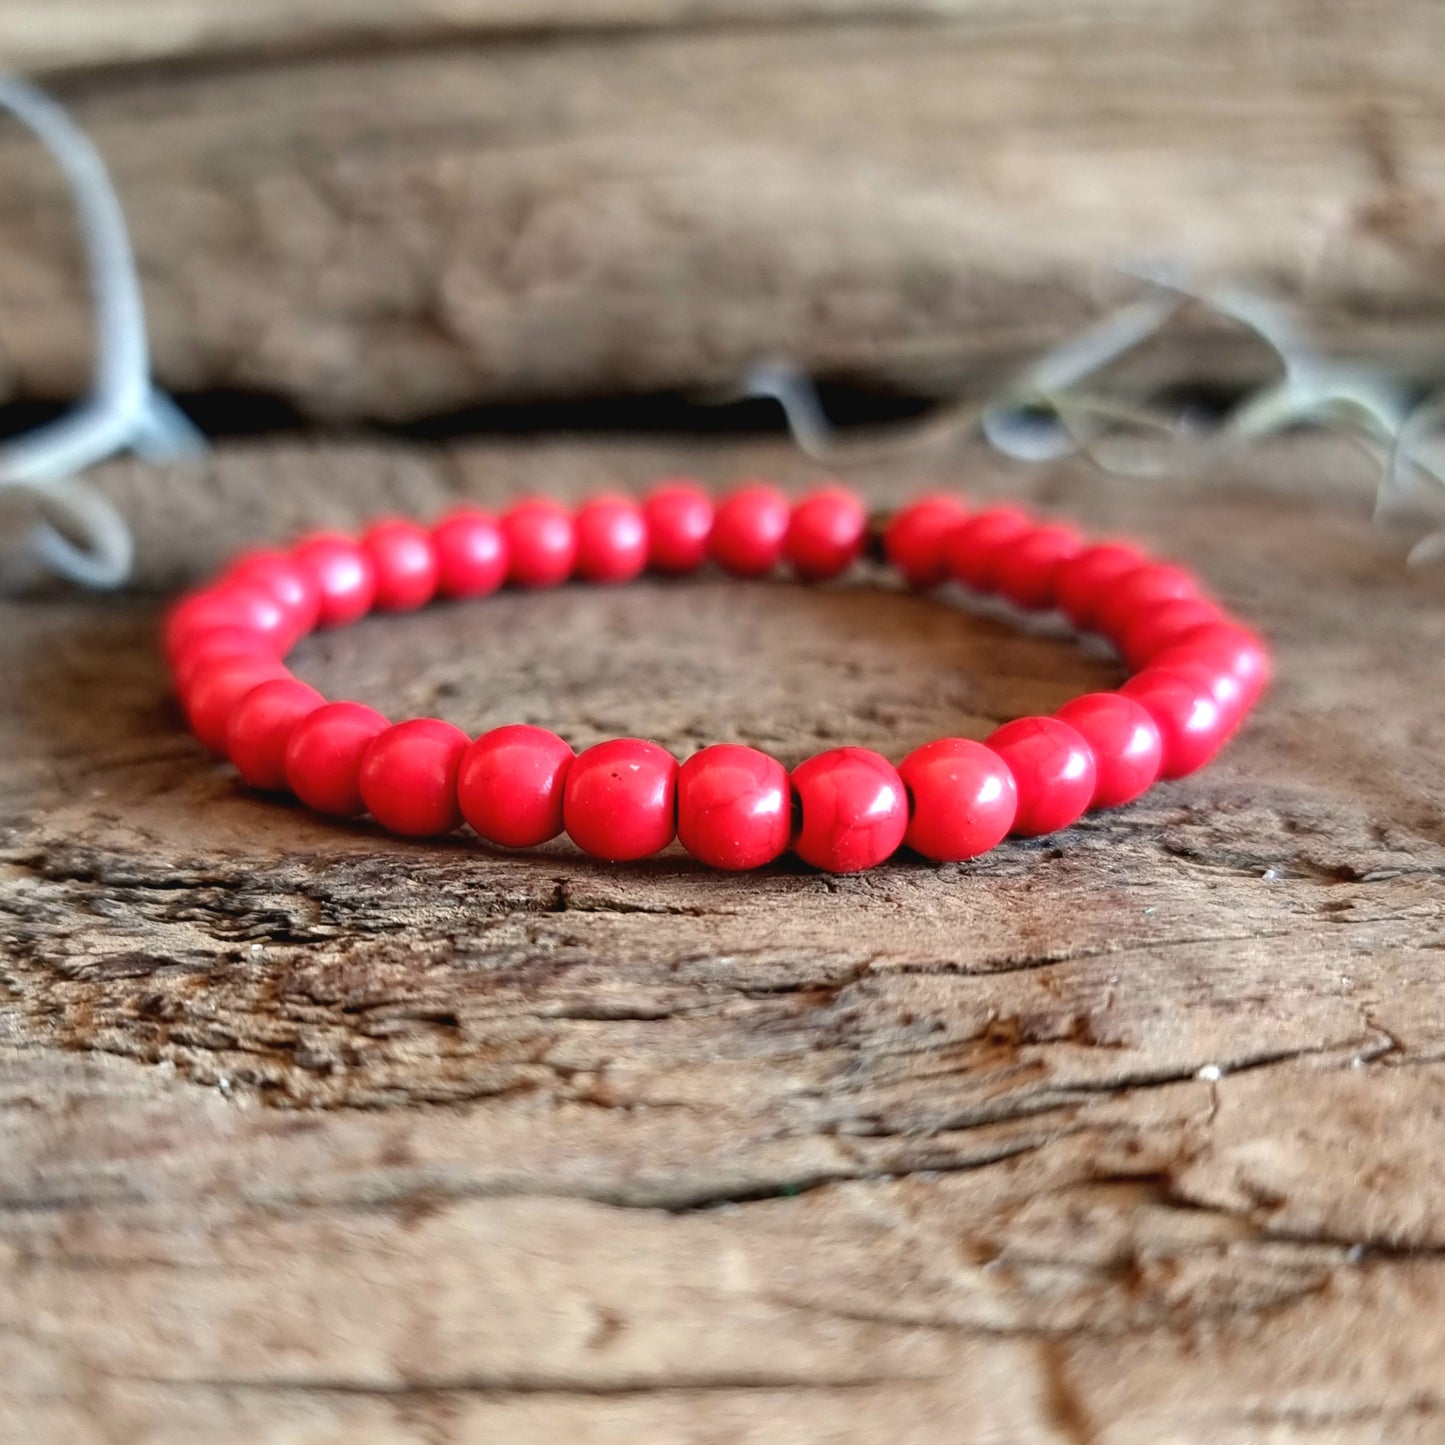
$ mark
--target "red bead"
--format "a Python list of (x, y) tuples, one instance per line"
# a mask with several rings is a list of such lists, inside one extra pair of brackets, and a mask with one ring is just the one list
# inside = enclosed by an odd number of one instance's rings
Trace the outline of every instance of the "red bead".
[(1162, 744), (1159, 729), (1149, 712), (1135, 700), (1117, 693), (1091, 693), (1075, 699), (1060, 708), (1054, 716), (1076, 730), (1085, 740), (1095, 760), (1096, 781), (1090, 807), (1105, 808), (1121, 805), (1139, 797), (1158, 779), (1162, 758)]
[(290, 678), (290, 673), (275, 656), (269, 658), (245, 657), (219, 660), (197, 671), (183, 700), (192, 730), (202, 743), (215, 754), (224, 756), (230, 716), (243, 697), (254, 687), (276, 678)]
[(661, 483), (651, 491), (643, 504), (649, 539), (649, 565), (659, 571), (671, 574), (682, 574), (699, 568), (707, 559), (714, 520), (714, 505), (707, 493), (695, 483), (676, 480)]
[(1061, 564), (1078, 553), (1083, 545), (1074, 529), (1059, 525), (1048, 525), (1035, 528), (1001, 547), (994, 557), (994, 586), (1000, 594), (1020, 608), (1041, 609), (1051, 607), (1056, 597), (1055, 580)]
[(976, 590), (987, 591), (996, 586), (998, 561), (1005, 549), (1034, 531), (1038, 523), (1028, 511), (1014, 505), (999, 505), (981, 511), (951, 533), (946, 543), (944, 560), (948, 571), (955, 579)]
[(1094, 625), (1097, 608), (1123, 577), (1147, 565), (1147, 558), (1135, 547), (1121, 543), (1104, 543), (1087, 548), (1061, 563), (1054, 579), (1056, 604), (1077, 628), (1085, 631)]
[(292, 733), (300, 720), (324, 705), (324, 699), (315, 689), (293, 678), (283, 678), (262, 683), (248, 691), (230, 714), (227, 730), (227, 754), (246, 783), (257, 788), (274, 790), (286, 787), (286, 750)]
[(587, 581), (602, 583), (620, 583), (636, 578), (646, 564), (649, 546), (646, 522), (641, 507), (626, 497), (604, 496), (589, 500), (578, 511), (575, 522), (577, 539), (576, 573)]
[(359, 788), (359, 775), (363, 755), (373, 738), (390, 727), (387, 719), (377, 711), (355, 702), (332, 702), (312, 712), (296, 724), (287, 746), (285, 760), (286, 783), (300, 800), (317, 811), (340, 816), (354, 816), (366, 810)]
[(439, 579), (438, 561), (428, 530), (412, 522), (399, 519), (385, 519), (374, 524), (362, 537), (362, 544), (373, 565), (375, 580), (374, 606), (379, 610), (395, 612), (412, 611), (425, 605), (436, 596)]
[(862, 501), (853, 493), (838, 487), (830, 487), (812, 493), (793, 508), (784, 545), (785, 557), (799, 578), (805, 581), (820, 581), (834, 577), (846, 570), (860, 555), (867, 526), (867, 513)]
[(678, 838), (690, 854), (709, 866), (730, 870), (752, 869), (773, 861), (788, 848), (791, 829), (791, 792), (787, 772), (779, 761), (754, 748), (724, 744), (704, 748), (682, 764), (677, 777)]
[(781, 558), (790, 517), (788, 501), (777, 488), (763, 484), (747, 484), (728, 494), (717, 507), (710, 542), (711, 555), (723, 569), (738, 577), (759, 577), (771, 571)]
[(575, 755), (567, 742), (545, 728), (510, 724), (485, 733), (469, 746), (461, 761), (457, 784), (458, 801), (464, 818), (478, 835), (490, 842), (513, 848), (536, 846), (561, 834), (564, 825), (563, 800), (565, 781)]
[(673, 755), (654, 743), (629, 737), (600, 743), (579, 753), (569, 770), (564, 787), (564, 819), (567, 832), (577, 846), (593, 856), (614, 862), (640, 859), (665, 848), (674, 836), (677, 763)]
[(290, 620), (286, 610), (270, 593), (258, 587), (233, 583), (221, 585), (186, 595), (169, 611), (164, 628), (164, 647), (167, 656), (173, 663), (183, 650), (204, 635), (224, 628), (248, 631), (268, 641), (272, 653), (291, 644)]
[(576, 531), (572, 515), (556, 502), (542, 498), (526, 498), (513, 505), (502, 518), (501, 526), (509, 548), (509, 580), (519, 587), (540, 588), (558, 585), (572, 575), (577, 549)]
[(902, 843), (908, 826), (907, 792), (897, 770), (880, 754), (860, 747), (842, 747), (819, 753), (795, 768), (791, 777), (801, 816), (793, 847), (798, 856), (814, 867), (837, 873), (850, 873), (871, 867), (890, 857)]
[(1200, 662), (1228, 673), (1240, 683), (1242, 705), (1246, 708), (1252, 706), (1267, 688), (1272, 678), (1272, 664), (1268, 649), (1262, 640), (1247, 628), (1231, 622), (1222, 622), (1191, 629), (1179, 637), (1174, 645), (1156, 655), (1152, 662), (1161, 668), (1180, 661)]
[(1016, 816), (1018, 801), (1016, 782), (1003, 760), (992, 750), (973, 740), (945, 737), (922, 745), (904, 759), (898, 770), (908, 792), (912, 806), (905, 842), (921, 855), (937, 861), (960, 861), (978, 856), (997, 845), (1008, 833)]
[(320, 596), (319, 625), (323, 627), (345, 626), (364, 617), (373, 605), (376, 586), (375, 570), (367, 552), (355, 540), (336, 534), (317, 534), (301, 540), (292, 551), (292, 558), (315, 580)]
[(885, 557), (913, 588), (926, 589), (939, 585), (948, 579), (946, 548), (949, 540), (969, 515), (967, 506), (953, 494), (930, 494), (910, 503), (893, 516), (885, 529), (883, 542)]
[(173, 688), (179, 696), (185, 696), (190, 690), (195, 678), (201, 670), (218, 661), (240, 658), (261, 658), (271, 661), (277, 660), (276, 647), (263, 635), (252, 630), (238, 627), (221, 627), (194, 635), (178, 648), (172, 663)]
[(1116, 642), (1125, 629), (1140, 614), (1156, 611), (1167, 602), (1183, 598), (1198, 599), (1199, 585), (1191, 574), (1170, 564), (1151, 563), (1122, 577), (1101, 601), (1096, 612), (1097, 630)]
[(1160, 776), (1169, 780), (1195, 772), (1216, 755), (1229, 736), (1234, 720), (1211, 693), (1206, 680), (1184, 671), (1166, 671), (1151, 667), (1125, 683), (1119, 691), (1143, 705), (1159, 727), (1163, 748)]
[(1118, 637), (1118, 650), (1130, 666), (1137, 669), (1145, 665), (1157, 654), (1197, 628), (1222, 621), (1224, 616), (1215, 604), (1197, 598), (1178, 598), (1153, 607), (1142, 607), (1124, 623)]
[(491, 515), (479, 508), (464, 505), (447, 514), (433, 526), (431, 537), (438, 567), (438, 591), (446, 597), (460, 599), (486, 596), (496, 591), (506, 579), (509, 563), (509, 551), (501, 528)]
[(321, 605), (320, 590), (313, 576), (284, 552), (271, 550), (259, 550), (242, 555), (225, 573), (225, 580), (256, 587), (270, 594), (285, 609), (293, 640), (315, 630), (319, 620)]
[(1018, 811), (1012, 830), (1018, 836), (1036, 836), (1067, 827), (1081, 817), (1093, 799), (1096, 782), (1096, 764), (1086, 740), (1073, 727), (1052, 717), (1023, 717), (999, 727), (987, 740), (987, 746), (997, 752), (1014, 776), (1018, 791)]
[(471, 742), (466, 733), (451, 724), (435, 718), (415, 718), (388, 728), (371, 739), (362, 756), (358, 778), (359, 792), (367, 810), (380, 825), (393, 832), (410, 837), (441, 836), (459, 827), (463, 823), (457, 792), (460, 762)]
[(1222, 661), (1210, 659), (1182, 647), (1177, 649), (1168, 649), (1150, 662), (1147, 671), (1151, 673), (1167, 673), (1186, 679), (1209, 695), (1220, 708), (1220, 727), (1225, 737), (1231, 734), (1243, 719), (1250, 706), (1244, 685), (1228, 669)]

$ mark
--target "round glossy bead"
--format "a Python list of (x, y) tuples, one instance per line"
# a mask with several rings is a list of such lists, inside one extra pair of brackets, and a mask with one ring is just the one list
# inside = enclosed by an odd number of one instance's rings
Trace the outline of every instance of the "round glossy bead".
[(996, 752), (973, 740), (945, 737), (922, 745), (903, 760), (898, 769), (911, 801), (910, 819), (905, 837), (906, 844), (924, 856), (937, 861), (960, 861), (978, 856), (1001, 842), (1013, 825), (1018, 805), (1017, 787), (1011, 772)]
[(362, 756), (357, 783), (363, 803), (378, 823), (392, 832), (411, 837), (441, 836), (462, 825), (457, 786), (460, 762), (471, 741), (465, 732), (451, 724), (435, 718), (415, 718), (388, 728), (371, 739)]
[(242, 555), (228, 570), (226, 580), (260, 588), (271, 595), (287, 613), (289, 630), (294, 639), (315, 630), (319, 620), (321, 607), (320, 590), (313, 576), (284, 552), (261, 550)]
[(822, 752), (800, 764), (790, 775), (800, 814), (793, 845), (796, 854), (811, 866), (837, 873), (850, 873), (871, 867), (890, 857), (902, 843), (908, 826), (907, 792), (897, 770), (878, 753), (859, 747), (843, 747)]
[(955, 530), (948, 538), (945, 551), (946, 568), (955, 579), (976, 590), (987, 591), (996, 585), (998, 560), (1006, 549), (1035, 530), (1037, 523), (1031, 514), (1016, 505), (999, 505), (981, 511)]
[(536, 588), (556, 586), (572, 575), (577, 547), (575, 525), (571, 514), (556, 502), (542, 498), (526, 498), (513, 505), (502, 518), (502, 529), (509, 548), (509, 580), (519, 587)]
[(738, 577), (759, 577), (771, 571), (781, 558), (790, 518), (788, 502), (781, 491), (766, 484), (749, 484), (735, 490), (726, 496), (717, 507), (710, 542), (711, 556), (724, 570)]
[(646, 522), (642, 509), (627, 497), (604, 496), (589, 500), (579, 509), (575, 521), (577, 540), (576, 573), (587, 581), (599, 583), (622, 583), (635, 578), (643, 569), (647, 561), (649, 548)]
[(1161, 777), (1168, 779), (1182, 777), (1196, 771), (1216, 755), (1228, 737), (1236, 720), (1213, 696), (1206, 680), (1187, 670), (1164, 670), (1151, 667), (1125, 683), (1119, 691), (1143, 705), (1159, 727), (1162, 743)]
[(997, 591), (1015, 605), (1028, 609), (1050, 608), (1056, 599), (1055, 580), (1061, 564), (1078, 553), (1083, 548), (1079, 536), (1073, 529), (1060, 525), (1048, 525), (1034, 528), (999, 549), (994, 560), (994, 584)]
[(564, 830), (563, 801), (566, 778), (575, 757), (572, 749), (562, 738), (543, 728), (525, 725), (507, 725), (487, 732), (470, 744), (461, 761), (457, 782), (458, 801), (465, 821), (486, 841), (515, 848), (536, 846), (557, 836)]
[(669, 752), (652, 742), (624, 737), (601, 743), (581, 752), (570, 767), (564, 788), (564, 819), (566, 831), (576, 845), (593, 856), (612, 862), (638, 860), (666, 847), (675, 834), (677, 761)]
[(1124, 623), (1118, 637), (1118, 650), (1132, 668), (1142, 667), (1156, 655), (1194, 630), (1223, 620), (1223, 615), (1217, 605), (1199, 598), (1179, 598), (1156, 606), (1142, 608)]
[(173, 663), (184, 650), (206, 634), (223, 629), (247, 631), (267, 641), (273, 654), (281, 647), (289, 645), (292, 639), (287, 611), (270, 593), (258, 587), (238, 584), (226, 584), (185, 596), (168, 614), (164, 630), (164, 647), (167, 656)]
[(744, 746), (725, 744), (705, 748), (682, 763), (677, 778), (678, 838), (691, 855), (709, 866), (729, 870), (752, 869), (773, 861), (788, 848), (791, 829), (791, 791), (787, 772), (781, 763), (761, 751)]
[(379, 610), (395, 612), (411, 611), (426, 605), (436, 595), (439, 579), (438, 562), (428, 530), (412, 522), (400, 519), (385, 519), (371, 526), (362, 537), (362, 544), (373, 565), (375, 580), (374, 606)]
[(852, 565), (861, 552), (867, 525), (866, 509), (858, 496), (842, 488), (832, 487), (813, 492), (793, 508), (785, 540), (784, 554), (797, 576), (804, 581), (819, 581), (835, 577)]
[(225, 755), (227, 731), (232, 712), (249, 691), (263, 682), (291, 676), (283, 664), (273, 656), (268, 658), (244, 657), (219, 660), (196, 672), (183, 700), (192, 731), (207, 748), (217, 755)]
[(1138, 616), (1156, 611), (1168, 602), (1183, 598), (1198, 599), (1199, 584), (1187, 571), (1169, 564), (1150, 563), (1122, 577), (1100, 603), (1097, 612), (1097, 629), (1116, 642), (1126, 629)]
[(1053, 717), (1023, 717), (999, 727), (987, 740), (987, 746), (999, 754), (1015, 778), (1018, 791), (1018, 812), (1011, 832), (1020, 836), (1036, 836), (1067, 827), (1081, 817), (1092, 801), (1096, 783), (1095, 762), (1087, 742), (1073, 727)]
[(1170, 648), (1161, 651), (1152, 661), (1161, 668), (1178, 661), (1200, 662), (1228, 673), (1240, 683), (1242, 703), (1246, 708), (1253, 705), (1267, 688), (1272, 677), (1272, 664), (1268, 649), (1260, 638), (1247, 628), (1231, 622), (1220, 622), (1189, 630), (1181, 635)]
[(1147, 559), (1138, 549), (1124, 543), (1104, 543), (1089, 547), (1061, 563), (1054, 579), (1056, 604), (1076, 627), (1089, 630), (1096, 621), (1097, 609), (1122, 578), (1146, 565)]
[(172, 660), (172, 675), (176, 693), (183, 697), (188, 694), (198, 673), (216, 662), (241, 658), (277, 660), (276, 648), (265, 636), (248, 629), (237, 627), (221, 627), (194, 635), (178, 648)]
[(363, 755), (372, 740), (390, 726), (387, 719), (375, 710), (355, 702), (330, 702), (300, 720), (292, 731), (285, 753), (286, 783), (294, 794), (303, 802), (317, 811), (338, 816), (354, 816), (366, 810), (358, 784)]
[(324, 704), (324, 698), (313, 688), (293, 678), (282, 678), (262, 683), (249, 690), (231, 712), (227, 728), (226, 752), (245, 783), (260, 789), (276, 790), (286, 787), (286, 750), (292, 733), (299, 722)]
[(1060, 708), (1054, 716), (1076, 730), (1085, 739), (1094, 758), (1096, 778), (1090, 807), (1102, 808), (1119, 806), (1140, 797), (1158, 778), (1162, 760), (1162, 744), (1159, 729), (1149, 712), (1136, 701), (1118, 693), (1093, 693), (1076, 698)]
[(927, 495), (907, 505), (894, 515), (885, 529), (883, 543), (885, 557), (912, 587), (925, 590), (939, 585), (948, 579), (947, 548), (949, 540), (969, 516), (968, 509), (961, 499), (950, 493)]
[(376, 586), (375, 571), (368, 553), (355, 540), (336, 534), (318, 534), (304, 539), (293, 549), (292, 558), (313, 578), (320, 596), (319, 625), (323, 627), (339, 627), (357, 621), (369, 611), (373, 604)]
[(1168, 649), (1152, 660), (1146, 670), (1151, 673), (1167, 673), (1185, 678), (1209, 695), (1220, 708), (1220, 727), (1224, 735), (1229, 736), (1242, 720), (1249, 706), (1244, 685), (1228, 669), (1222, 660), (1208, 658), (1182, 647)]
[(714, 519), (714, 504), (708, 494), (696, 483), (676, 480), (661, 483), (650, 492), (643, 504), (649, 542), (649, 565), (658, 571), (671, 574), (683, 574), (697, 569), (707, 560)]
[(445, 597), (462, 599), (486, 596), (496, 591), (506, 579), (509, 563), (509, 551), (501, 529), (495, 518), (480, 508), (466, 506), (455, 509), (439, 520), (432, 529), (431, 540), (437, 563), (438, 591)]

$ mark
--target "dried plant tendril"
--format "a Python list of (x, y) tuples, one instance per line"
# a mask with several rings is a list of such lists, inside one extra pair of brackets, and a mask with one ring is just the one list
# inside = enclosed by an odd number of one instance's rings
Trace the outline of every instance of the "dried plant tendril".
[[(1380, 467), (1373, 514), (1380, 522), (1422, 482), (1438, 506), (1445, 495), (1445, 391), (1418, 401), (1411, 386), (1369, 365), (1323, 355), (1305, 336), (1284, 306), (1254, 292), (1231, 285), (1192, 286), (1164, 269), (1133, 270), (1147, 292), (1039, 358), (991, 399), (947, 402), (925, 420), (858, 442), (845, 438), (831, 425), (810, 378), (785, 359), (771, 358), (752, 367), (732, 396), (776, 400), (795, 443), (812, 458), (833, 467), (861, 466), (944, 449), (977, 436), (1014, 461), (1042, 462), (1080, 454), (1114, 476), (1161, 477), (1197, 465), (1211, 452), (1307, 425), (1338, 431), (1361, 445)], [(1133, 400), (1103, 386), (1102, 372), (1156, 336), (1192, 303), (1251, 332), (1278, 360), (1281, 375), (1240, 402), (1210, 435), (1179, 413), (1146, 397)], [(1411, 565), (1445, 556), (1445, 529), (1419, 538), (1408, 556)]]
[(157, 461), (204, 450), (200, 434), (151, 380), (144, 310), (131, 248), (121, 208), (100, 155), (62, 109), (39, 89), (17, 78), (0, 74), (0, 106), (21, 121), (53, 154), (72, 192), (85, 248), (95, 312), (96, 363), (88, 398), (57, 420), (0, 443), (0, 488), (14, 488), (34, 498), (43, 517), (30, 534), (30, 546), (53, 571), (90, 588), (116, 588), (130, 577), (134, 550), (129, 528), (109, 501), (77, 476), (88, 467), (125, 449)]

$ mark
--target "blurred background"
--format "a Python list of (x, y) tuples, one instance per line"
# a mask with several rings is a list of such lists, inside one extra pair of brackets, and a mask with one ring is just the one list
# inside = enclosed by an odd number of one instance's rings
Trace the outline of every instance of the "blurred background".
[[(783, 358), (821, 383), (836, 421), (907, 420), (940, 398), (993, 396), (1038, 359), (1162, 279), (1197, 292), (1222, 285), (1287, 306), (1317, 346), (1426, 392), (1441, 376), (1445, 90), (1437, 77), (1445, 19), (1425, 0), (1370, 7), (1331, 0), (1081, 0), (440, 0), (400, 6), (372, 0), (5, 0), (0, 5), (0, 63), (43, 83), (68, 107), (105, 156), (133, 231), (159, 381), (213, 435), (346, 427), (429, 435), (495, 429), (775, 426), (770, 405), (697, 413), (692, 405), (728, 395), (760, 359)], [(0, 126), (0, 421), (12, 433), (86, 389), (91, 366), (90, 312), (72, 202), (52, 161), (16, 124)], [(1212, 306), (1187, 306), (1113, 370), (1115, 390), (1225, 405), (1279, 374), (1279, 358), (1251, 329)]]

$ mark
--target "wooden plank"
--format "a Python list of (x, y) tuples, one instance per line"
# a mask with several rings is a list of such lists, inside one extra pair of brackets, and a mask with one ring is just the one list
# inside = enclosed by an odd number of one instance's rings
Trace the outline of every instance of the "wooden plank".
[(239, 7), (222, 0), (0, 0), (0, 52), (11, 66), (34, 75), (159, 62), (173, 64), (246, 55), (279, 55), (321, 50), (445, 43), (520, 34), (708, 27), (741, 23), (804, 24), (839, 18), (892, 16), (934, 19), (947, 15), (1020, 17), (1048, 8), (1041, 0), (867, 0), (583, 0), (447, 0), (447, 4), (395, 5), (382, 0), (265, 0)]
[[(1062, 467), (1020, 477), (975, 454), (908, 464), (864, 482), (882, 506), (929, 478), (1061, 505), (1098, 528), (1129, 528), (1196, 565), (1277, 643), (1282, 678), (1267, 706), (1215, 768), (1071, 830), (953, 868), (908, 861), (842, 880), (782, 865), (745, 878), (705, 875), (674, 854), (635, 868), (603, 868), (566, 847), (507, 857), (463, 839), (413, 845), (244, 794), (180, 733), (151, 650), (156, 602), (30, 598), (0, 603), (0, 988), (0, 1436), (75, 1441), (747, 1440), (1335, 1443), (1438, 1438), (1445, 1288), (1445, 989), (1435, 963), (1445, 936), (1445, 736), (1436, 703), (1445, 677), (1445, 580), (1403, 570), (1397, 540), (1367, 524), (1368, 477), (1352, 450), (1297, 438), (1163, 488)], [(527, 596), (384, 621), (306, 645), (303, 674), (396, 711), (438, 711), (473, 729), (520, 718), (551, 722), (581, 744), (609, 731), (651, 734), (681, 752), (729, 735), (798, 755), (846, 739), (898, 754), (922, 738), (1049, 706), (1113, 673), (1042, 627), (1023, 634), (948, 597), (701, 580)], [(461, 492), (494, 500), (529, 485), (568, 495), (675, 471), (806, 480), (807, 469), (777, 446), (556, 445), (455, 449), (239, 447), (186, 471), (112, 467), (102, 482), (142, 531), (144, 582), (173, 583), (242, 541), (397, 506), (427, 513)]]
[[(182, 391), (239, 388), (283, 396), (314, 415), (408, 418), (492, 400), (702, 387), (733, 381), (757, 357), (785, 353), (811, 369), (931, 392), (990, 385), (1130, 292), (1119, 266), (1156, 260), (1293, 298), (1327, 338), (1421, 376), (1439, 374), (1439, 141), (1445, 114), (1435, 63), (1445, 34), (1439, 7), (1402, 4), (1393, 19), (1319, 0), (1273, 0), (1250, 7), (1113, 5), (1082, 11), (992, 9), (810, 25), (764, 25), (514, 38), (335, 58), (256, 59), (74, 77), (59, 86), (112, 164), (136, 233), (163, 382)], [(0, 398), (75, 394), (87, 377), (88, 319), (74, 253), (69, 204), (43, 155), (10, 131), (0, 149)], [(1261, 349), (1194, 316), (1150, 375), (1257, 377), (1272, 364)]]

